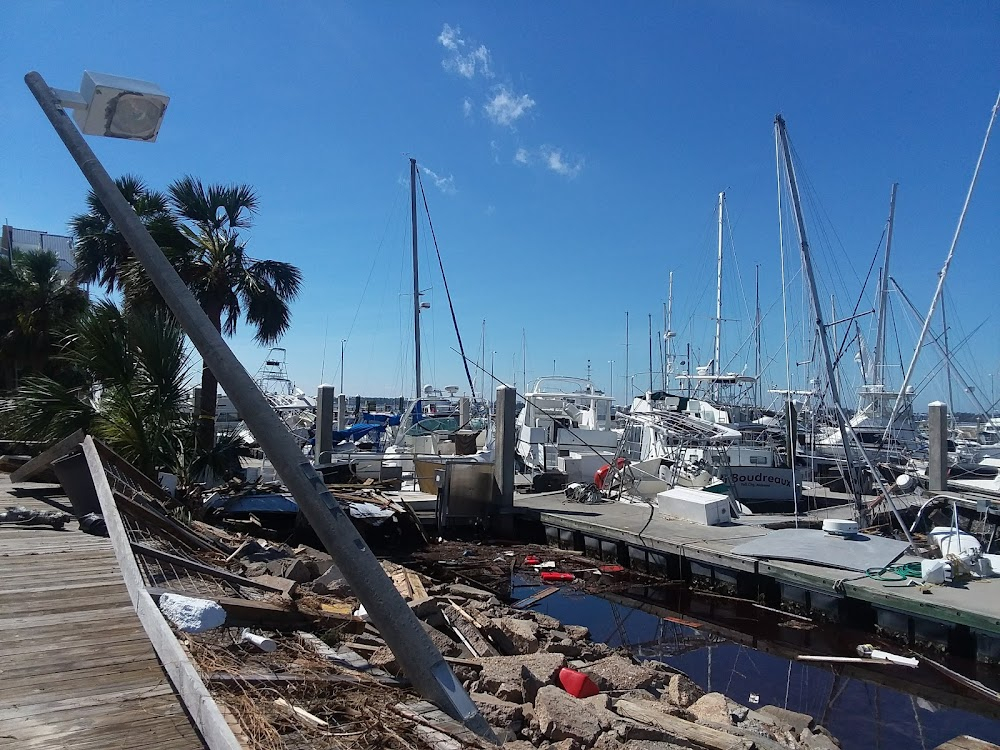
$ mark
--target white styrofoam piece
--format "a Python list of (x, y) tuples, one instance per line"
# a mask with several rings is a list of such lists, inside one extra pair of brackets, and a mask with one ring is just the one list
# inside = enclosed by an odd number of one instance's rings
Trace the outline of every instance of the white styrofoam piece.
[(194, 598), (172, 593), (165, 593), (160, 596), (159, 607), (164, 616), (182, 632), (195, 633), (200, 633), (219, 627), (224, 624), (226, 617), (226, 612), (218, 603), (208, 600)]
[(675, 487), (656, 494), (660, 514), (680, 518), (704, 525), (717, 525), (731, 522), (729, 496), (705, 491), (679, 487)]

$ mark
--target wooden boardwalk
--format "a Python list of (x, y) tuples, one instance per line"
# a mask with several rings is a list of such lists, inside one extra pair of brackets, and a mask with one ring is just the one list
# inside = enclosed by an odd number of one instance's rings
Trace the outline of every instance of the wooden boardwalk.
[[(45, 526), (20, 527), (0, 523), (0, 749), (69, 748), (80, 750), (151, 748), (178, 750), (205, 747), (174, 691), (131, 604), (109, 540), (80, 533), (74, 520), (61, 532)], [(12, 488), (7, 474), (0, 474), (0, 509), (15, 505), (37, 510), (70, 509), (58, 486), (33, 484), (23, 492)]]

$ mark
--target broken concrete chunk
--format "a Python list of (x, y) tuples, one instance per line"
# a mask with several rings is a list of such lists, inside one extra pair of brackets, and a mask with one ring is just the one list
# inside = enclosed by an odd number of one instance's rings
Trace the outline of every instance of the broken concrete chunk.
[(830, 737), (822, 733), (814, 734), (805, 729), (799, 739), (806, 750), (839, 750), (839, 745)]
[(431, 640), (444, 657), (455, 657), (462, 653), (462, 646), (445, 634), (425, 622), (421, 622), (422, 627), (429, 635)]
[(651, 669), (635, 664), (630, 660), (619, 655), (615, 654), (586, 665), (583, 670), (587, 674), (597, 683), (601, 690), (632, 690), (650, 687), (657, 680), (658, 674)]
[(326, 595), (340, 597), (348, 596), (352, 593), (350, 587), (340, 570), (335, 566), (330, 566), (326, 571), (312, 582), (312, 589), (315, 594)]
[(541, 733), (550, 740), (554, 742), (568, 739), (575, 740), (587, 747), (591, 746), (602, 732), (608, 729), (618, 718), (615, 714), (571, 696), (559, 687), (548, 685), (539, 689), (535, 702), (535, 714)]
[(522, 705), (506, 701), (487, 694), (473, 692), (470, 696), (483, 716), (491, 726), (504, 728), (508, 728), (523, 721), (524, 716)]
[(766, 705), (756, 710), (756, 714), (763, 714), (776, 720), (778, 724), (793, 728), (797, 734), (806, 729), (812, 729), (814, 718), (806, 714), (792, 711), (772, 705)]
[(269, 574), (289, 579), (301, 583), (311, 581), (314, 577), (308, 565), (301, 560), (293, 558), (280, 558), (269, 562), (266, 567)]
[(489, 693), (508, 701), (520, 703), (531, 699), (532, 696), (525, 696), (524, 674), (528, 675), (527, 693), (532, 693), (531, 689), (554, 683), (556, 676), (565, 664), (563, 657), (558, 654), (538, 653), (525, 656), (511, 656), (489, 657), (481, 660), (483, 666), (479, 678), (479, 691)]
[(457, 597), (485, 602), (495, 597), (490, 593), (474, 587), (461, 584), (453, 584), (448, 587), (448, 591), (453, 595)]
[(298, 584), (296, 581), (271, 575), (266, 574), (252, 577), (250, 580), (275, 588), (280, 589), (282, 596), (290, 598), (293, 591)]
[(720, 693), (715, 692), (706, 694), (689, 706), (688, 711), (699, 721), (728, 726), (733, 726), (735, 722), (744, 719), (748, 714), (748, 709), (736, 703)]
[(194, 598), (172, 593), (163, 593), (159, 599), (159, 607), (164, 616), (182, 632), (191, 633), (201, 633), (222, 626), (226, 618), (226, 611), (215, 601)]
[(539, 643), (537, 635), (538, 625), (529, 620), (523, 620), (507, 617), (492, 620), (507, 641), (515, 654), (531, 654), (539, 651)]
[(570, 638), (577, 640), (585, 640), (590, 638), (590, 632), (588, 628), (583, 626), (568, 625), (563, 627), (563, 629)]
[(692, 680), (682, 673), (671, 674), (660, 699), (680, 708), (687, 708), (704, 696), (704, 691)]

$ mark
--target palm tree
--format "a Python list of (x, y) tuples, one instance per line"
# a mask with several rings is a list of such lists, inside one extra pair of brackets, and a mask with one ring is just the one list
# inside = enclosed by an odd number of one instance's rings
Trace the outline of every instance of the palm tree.
[(13, 399), (6, 404), (3, 416), (15, 438), (53, 441), (81, 428), (106, 442), (148, 476), (155, 477), (158, 470), (172, 470), (177, 464), (190, 423), (185, 411), (187, 369), (183, 329), (166, 311), (157, 308), (122, 310), (109, 301), (101, 301), (83, 315), (63, 342), (59, 359), (82, 376), (78, 386), (43, 375), (25, 378)]
[[(144, 275), (129, 246), (100, 200), (93, 191), (89, 191), (86, 200), (88, 211), (71, 218), (70, 227), (74, 240), (75, 267), (73, 278), (80, 283), (95, 283), (106, 291), (123, 293), (126, 304), (159, 303), (161, 299), (153, 286), (140, 280)], [(150, 190), (138, 176), (126, 175), (115, 180), (117, 187), (167, 256), (171, 258), (186, 252), (188, 244), (171, 212), (167, 197), (162, 193)]]
[[(148, 189), (137, 177), (125, 176), (115, 182), (199, 301), (219, 333), (233, 335), (241, 318), (255, 329), (255, 340), (264, 346), (276, 342), (290, 326), (289, 302), (297, 295), (302, 278), (296, 266), (277, 261), (250, 258), (238, 231), (250, 227), (259, 201), (250, 185), (206, 186), (188, 175), (169, 186), (169, 197)], [(89, 212), (74, 218), (70, 225), (77, 240), (78, 278), (97, 282), (106, 289), (123, 292), (127, 306), (159, 297), (99, 200), (92, 192), (87, 199)], [(204, 452), (214, 444), (218, 382), (209, 368), (203, 365), (198, 444)]]
[(68, 281), (60, 274), (58, 257), (52, 251), (34, 251), (30, 252), (14, 252), (10, 259), (0, 260), (0, 360), (3, 364), (3, 370), (0, 374), (0, 388), (15, 388), (23, 370), (29, 373), (56, 375), (58, 368), (52, 359), (56, 343), (69, 324), (88, 307), (87, 294), (75, 283)]
[[(194, 177), (186, 176), (168, 186), (169, 198), (183, 234), (190, 244), (187, 252), (176, 255), (175, 264), (181, 276), (193, 291), (216, 330), (230, 336), (235, 332), (241, 318), (255, 330), (254, 340), (262, 345), (271, 345), (280, 339), (290, 325), (289, 303), (298, 294), (302, 273), (293, 265), (279, 261), (255, 259), (247, 253), (245, 241), (240, 238), (240, 230), (250, 228), (259, 200), (249, 185), (218, 185), (206, 187)], [(218, 381), (205, 362), (202, 369), (200, 420), (198, 424), (198, 447), (207, 452), (214, 443)]]

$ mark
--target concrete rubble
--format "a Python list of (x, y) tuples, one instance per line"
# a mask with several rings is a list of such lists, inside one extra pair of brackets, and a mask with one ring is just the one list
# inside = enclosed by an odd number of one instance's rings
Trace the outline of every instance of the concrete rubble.
[[(626, 652), (592, 641), (586, 627), (566, 625), (543, 613), (508, 607), (490, 592), (465, 583), (437, 584), (412, 571), (387, 561), (384, 568), (506, 748), (517, 750), (666, 750), (683, 747), (827, 750), (838, 747), (834, 739), (808, 716), (769, 705), (751, 710), (718, 693), (705, 693), (692, 679), (659, 662), (637, 662)], [(254, 573), (263, 561), (270, 575), (296, 581), (290, 595), (300, 610), (340, 617), (346, 624), (338, 641), (324, 637), (334, 651), (359, 657), (366, 668), (406, 680), (374, 625), (359, 621), (353, 614), (356, 602), (338, 570), (320, 552), (302, 546), (294, 550), (267, 543), (233, 562)], [(560, 682), (563, 669), (578, 671), (593, 681), (600, 693), (586, 698), (574, 697)]]

